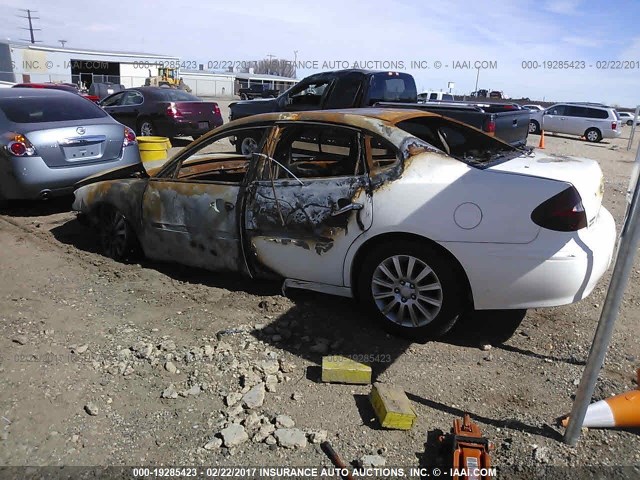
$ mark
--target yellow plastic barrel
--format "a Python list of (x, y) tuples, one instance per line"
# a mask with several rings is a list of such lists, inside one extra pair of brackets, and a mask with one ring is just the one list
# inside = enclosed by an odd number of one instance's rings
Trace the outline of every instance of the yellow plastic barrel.
[(168, 151), (172, 146), (169, 139), (165, 137), (153, 136), (139, 136), (137, 139), (142, 163), (167, 159), (168, 155)]

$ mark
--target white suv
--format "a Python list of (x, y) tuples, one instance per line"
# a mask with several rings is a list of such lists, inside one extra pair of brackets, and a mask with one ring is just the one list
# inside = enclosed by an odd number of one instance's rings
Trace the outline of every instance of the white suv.
[(537, 134), (543, 131), (583, 136), (590, 142), (599, 142), (604, 138), (618, 138), (621, 134), (621, 121), (614, 108), (605, 105), (592, 103), (558, 103), (541, 112), (531, 112), (529, 132)]

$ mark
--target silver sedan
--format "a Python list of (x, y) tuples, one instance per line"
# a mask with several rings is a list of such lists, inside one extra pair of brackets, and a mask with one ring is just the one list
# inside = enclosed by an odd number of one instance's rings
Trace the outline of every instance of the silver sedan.
[(140, 156), (134, 132), (116, 121), (94, 103), (72, 93), (50, 89), (13, 88), (0, 90), (0, 203), (9, 199), (42, 199), (53, 196), (73, 193), (75, 183), (82, 179), (107, 169), (140, 165)]

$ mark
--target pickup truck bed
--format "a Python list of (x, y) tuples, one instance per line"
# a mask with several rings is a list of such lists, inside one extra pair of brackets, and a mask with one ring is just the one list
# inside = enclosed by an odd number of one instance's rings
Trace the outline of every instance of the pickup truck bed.
[(413, 104), (390, 102), (379, 102), (374, 106), (383, 107), (418, 109), (435, 113), (463, 122), (468, 125), (475, 127), (516, 147), (525, 146), (528, 135), (530, 111), (522, 109), (516, 109), (508, 104), (484, 104), (450, 103), (435, 102), (431, 103), (417, 103)]

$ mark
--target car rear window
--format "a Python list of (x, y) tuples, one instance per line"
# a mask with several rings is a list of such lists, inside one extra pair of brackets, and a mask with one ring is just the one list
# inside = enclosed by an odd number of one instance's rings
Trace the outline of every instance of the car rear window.
[(443, 117), (418, 117), (399, 122), (396, 126), (457, 159), (473, 165), (492, 163), (496, 161), (500, 162), (519, 156), (522, 152), (512, 146), (465, 125), (451, 121)]
[(106, 112), (92, 102), (74, 94), (61, 97), (48, 97), (44, 96), (32, 97), (17, 97), (0, 99), (0, 108), (9, 121), (16, 123), (32, 123), (55, 122), (102, 118), (107, 116)]
[(164, 90), (159, 90), (153, 93), (163, 101), (167, 101), (171, 102), (182, 101), (199, 102), (202, 100), (195, 96), (180, 90), (170, 89)]
[(417, 91), (413, 77), (407, 74), (391, 72), (380, 72), (372, 75), (370, 80), (369, 93), (369, 106), (379, 102), (415, 102), (417, 95)]

